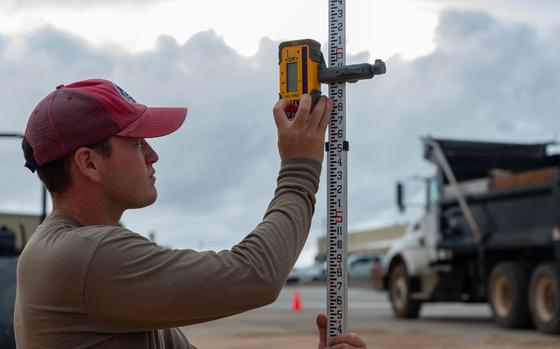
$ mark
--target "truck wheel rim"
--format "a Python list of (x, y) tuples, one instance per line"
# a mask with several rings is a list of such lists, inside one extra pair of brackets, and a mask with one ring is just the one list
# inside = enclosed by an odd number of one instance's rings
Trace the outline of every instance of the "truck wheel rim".
[(505, 276), (500, 276), (496, 281), (493, 290), (493, 294), (492, 294), (494, 309), (499, 317), (506, 317), (510, 314), (512, 306), (511, 295), (511, 291), (510, 286)]
[(558, 300), (556, 296), (555, 298), (552, 282), (549, 278), (540, 277), (536, 283), (534, 297), (536, 314), (540, 321), (545, 322), (551, 321), (554, 315), (554, 312), (558, 305)]
[(405, 279), (401, 277), (399, 277), (396, 281), (395, 279), (394, 285), (392, 289), (392, 294), (394, 302), (394, 303), (399, 309), (404, 307), (405, 301), (406, 303), (407, 293), (407, 288)]

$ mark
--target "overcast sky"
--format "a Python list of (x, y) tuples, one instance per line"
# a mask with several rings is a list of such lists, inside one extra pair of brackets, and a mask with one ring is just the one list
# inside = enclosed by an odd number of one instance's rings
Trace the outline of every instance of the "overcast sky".
[[(230, 248), (259, 222), (274, 190), (279, 163), (271, 108), (277, 99), (277, 50), (279, 41), (311, 37), (327, 45), (327, 0), (270, 2), (245, 0), (233, 1), (119, 1), (3, 0), (0, 7), (0, 132), (23, 131), (28, 116), (35, 104), (58, 84), (93, 77), (104, 77), (116, 82), (138, 101), (150, 105), (188, 106), (188, 120), (177, 133), (152, 141), (161, 158), (156, 169), (159, 201), (149, 208), (125, 213), (124, 225), (144, 235), (154, 230), (160, 243), (180, 248), (215, 249)], [(394, 207), (394, 181), (416, 174), (429, 175), (433, 169), (422, 160), (421, 136), (508, 141), (539, 142), (559, 138), (560, 44), (559, 6), (557, 1), (502, 0), (488, 1), (463, 1), (347, 0), (349, 64), (384, 58), (388, 74), (348, 86), (347, 132), (349, 143), (349, 230), (373, 228), (404, 221)], [(2, 139), (0, 179), (4, 184), (0, 201), (0, 211), (40, 213), (40, 187), (34, 175), (24, 169), (18, 141)], [(325, 177), (323, 177), (311, 234), (302, 261), (308, 262), (315, 252), (317, 238), (324, 233), (326, 208)]]

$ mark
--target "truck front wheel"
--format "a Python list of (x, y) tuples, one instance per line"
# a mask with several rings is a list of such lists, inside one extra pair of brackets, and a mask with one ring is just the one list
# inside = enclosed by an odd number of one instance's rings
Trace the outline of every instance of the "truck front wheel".
[(404, 264), (400, 263), (391, 268), (389, 276), (389, 284), (388, 286), (389, 296), (393, 311), (395, 315), (400, 318), (406, 318), (410, 319), (418, 317), (422, 302), (411, 299), (410, 282), (408, 278), (406, 268)]
[(538, 267), (533, 274), (531, 280), (529, 300), (532, 318), (535, 325), (539, 331), (550, 334), (560, 334), (560, 266), (552, 264), (544, 264)]
[(493, 270), (490, 277), (488, 288), (488, 292), (493, 313), (494, 320), (498, 325), (508, 328), (520, 328), (528, 326), (530, 321), (528, 301), (528, 278), (527, 273), (518, 263), (499, 263)]

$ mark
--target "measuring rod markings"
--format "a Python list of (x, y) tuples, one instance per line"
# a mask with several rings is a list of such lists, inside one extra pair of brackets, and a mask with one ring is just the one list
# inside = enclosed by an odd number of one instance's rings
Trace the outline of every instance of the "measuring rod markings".
[[(329, 338), (346, 332), (347, 316), (347, 274), (346, 270), (347, 250), (347, 155), (348, 145), (346, 141), (345, 120), (345, 82), (329, 84), (329, 97), (333, 99), (334, 105), (329, 127), (328, 166), (328, 221), (327, 286), (327, 309), (328, 321), (327, 328)], [(329, 0), (329, 67), (341, 66), (345, 65), (345, 0)]]

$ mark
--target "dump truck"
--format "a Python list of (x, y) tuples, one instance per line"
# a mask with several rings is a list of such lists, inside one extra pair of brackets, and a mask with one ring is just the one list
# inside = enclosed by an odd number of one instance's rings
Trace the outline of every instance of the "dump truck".
[[(490, 303), (495, 323), (505, 328), (523, 328), (533, 326), (543, 333), (560, 335), (560, 156), (552, 154), (553, 146), (550, 142), (534, 144), (502, 143), (443, 139), (424, 137), (423, 142), (424, 158), (436, 166), (433, 175), (423, 178), (425, 198), (422, 203), (422, 216), (407, 227), (405, 235), (391, 244), (382, 265), (373, 270), (374, 287), (386, 291), (396, 317), (409, 319), (418, 318), (423, 303), (442, 302)], [(403, 182), (397, 182), (397, 204), (402, 212), (408, 204)]]

